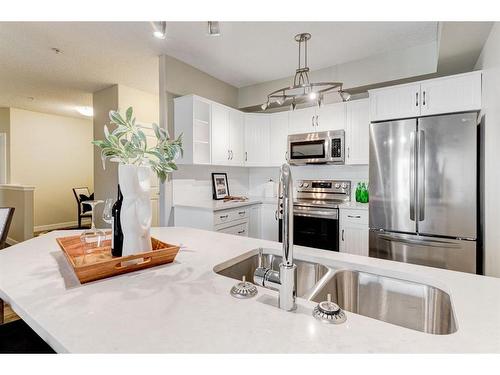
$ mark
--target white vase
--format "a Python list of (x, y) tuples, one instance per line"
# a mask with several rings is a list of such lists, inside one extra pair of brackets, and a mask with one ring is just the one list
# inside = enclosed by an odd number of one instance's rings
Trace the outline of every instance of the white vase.
[(123, 245), (122, 256), (126, 256), (141, 252), (152, 251), (152, 246), (150, 232), (152, 214), (151, 209), (150, 197), (151, 179), (150, 180), (151, 170), (149, 166), (141, 166), (120, 164), (118, 172), (119, 182), (123, 197), (120, 218), (123, 235)]

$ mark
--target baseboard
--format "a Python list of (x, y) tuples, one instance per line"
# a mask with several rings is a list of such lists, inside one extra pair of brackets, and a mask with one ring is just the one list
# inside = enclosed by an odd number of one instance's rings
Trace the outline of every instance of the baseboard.
[(34, 232), (46, 231), (51, 230), (63, 229), (66, 228), (77, 227), (78, 223), (77, 221), (70, 221), (72, 222), (67, 222), (59, 223), (44, 225), (35, 226), (34, 228)]
[(19, 243), (19, 241), (17, 241), (9, 237), (7, 237), (6, 242), (7, 244), (11, 246), (15, 245)]

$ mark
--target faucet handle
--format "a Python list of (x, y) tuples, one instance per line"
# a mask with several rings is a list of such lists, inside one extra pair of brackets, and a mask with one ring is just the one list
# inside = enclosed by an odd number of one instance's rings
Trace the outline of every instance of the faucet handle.
[(258, 249), (258, 268), (261, 268), (262, 267), (263, 259), (263, 249), (264, 248), (260, 247)]

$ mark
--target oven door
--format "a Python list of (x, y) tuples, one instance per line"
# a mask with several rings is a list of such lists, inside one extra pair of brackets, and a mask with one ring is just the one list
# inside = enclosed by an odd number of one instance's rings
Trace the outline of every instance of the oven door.
[(308, 138), (289, 136), (288, 148), (289, 162), (294, 165), (316, 164), (325, 163), (329, 160), (329, 139), (325, 137), (316, 137), (316, 134), (312, 134), (315, 136), (308, 139)]
[[(294, 206), (294, 244), (309, 247), (333, 251), (339, 251), (339, 230), (338, 209), (330, 209), (314, 207), (300, 206)], [(280, 241), (282, 241), (281, 225), (282, 223), (280, 219), (279, 232)]]

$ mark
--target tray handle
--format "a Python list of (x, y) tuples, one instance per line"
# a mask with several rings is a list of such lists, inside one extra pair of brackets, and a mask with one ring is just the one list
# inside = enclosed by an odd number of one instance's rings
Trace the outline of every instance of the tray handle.
[[(118, 270), (120, 270), (126, 268), (130, 266), (137, 266), (146, 264), (151, 262), (152, 258), (153, 257), (145, 257), (147, 258), (142, 258), (143, 260), (139, 262), (132, 265), (123, 265), (122, 262), (120, 262), (115, 265), (115, 269)], [(132, 261), (130, 260), (126, 261), (123, 261), (124, 263)]]

